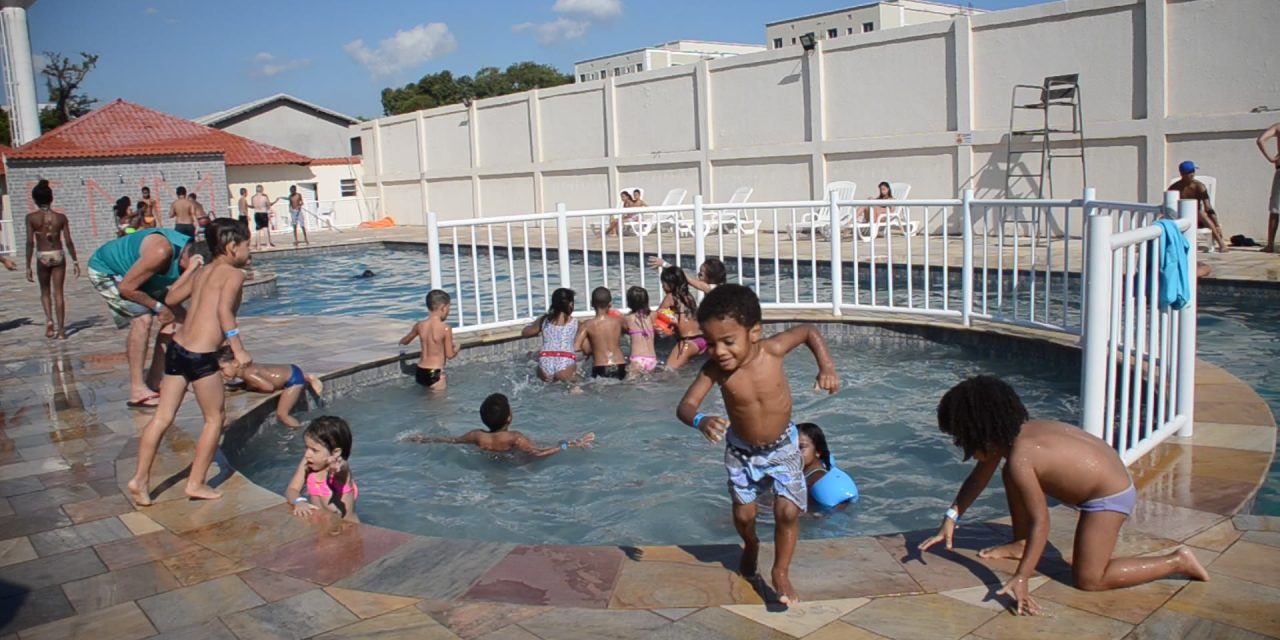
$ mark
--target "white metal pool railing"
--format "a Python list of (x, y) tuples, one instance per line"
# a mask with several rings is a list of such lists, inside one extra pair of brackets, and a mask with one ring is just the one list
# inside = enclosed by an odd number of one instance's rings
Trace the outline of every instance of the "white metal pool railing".
[[(1081, 375), (1082, 427), (1111, 444), (1128, 465), (1174, 434), (1185, 437), (1192, 436), (1196, 345), (1196, 202), (1177, 200), (1177, 193), (1170, 192), (1160, 207), (1089, 202), (1086, 246), (1090, 252), (1085, 273), (1086, 298)], [(1186, 267), (1190, 284), (1188, 302), (1181, 310), (1163, 309), (1159, 306), (1162, 229), (1154, 223), (1157, 215), (1176, 216), (1177, 225), (1191, 247)]]

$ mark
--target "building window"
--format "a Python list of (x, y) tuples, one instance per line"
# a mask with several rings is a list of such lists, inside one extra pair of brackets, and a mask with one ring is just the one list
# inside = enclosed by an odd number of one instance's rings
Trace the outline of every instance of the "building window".
[(586, 82), (587, 80), (587, 75), (585, 74), (581, 74), (580, 77), (580, 81), (582, 82)]
[(350, 137), (350, 154), (353, 156), (362, 156), (362, 139), (358, 136)]
[(874, 31), (874, 22), (866, 22), (862, 24), (862, 29), (863, 33), (866, 33)]
[(783, 39), (781, 38), (775, 38), (773, 41), (773, 46), (775, 49), (780, 48), (783, 46)]
[(849, 27), (847, 30), (847, 34), (851, 35), (854, 34), (854, 29), (853, 27)]
[(644, 66), (643, 63), (637, 63), (635, 71), (640, 72), (644, 70)]
[(357, 190), (356, 179), (352, 178), (353, 179), (340, 179), (340, 189), (341, 197), (353, 197), (357, 196)]
[(838, 37), (839, 33), (838, 28), (832, 28), (827, 30), (827, 37), (830, 39), (834, 39)]
[(791, 40), (791, 44), (794, 45), (797, 43), (797, 39), (796, 37), (792, 37)]

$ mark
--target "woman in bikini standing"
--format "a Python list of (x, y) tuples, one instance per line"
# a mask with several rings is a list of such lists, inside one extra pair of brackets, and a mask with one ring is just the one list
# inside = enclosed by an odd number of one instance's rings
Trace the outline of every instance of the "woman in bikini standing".
[[(65, 339), (65, 304), (63, 290), (66, 267), (66, 253), (70, 254), (76, 278), (80, 277), (80, 268), (67, 217), (60, 212), (52, 210), (53, 192), (47, 180), (40, 180), (32, 191), (32, 199), (38, 209), (27, 215), (26, 276), (29, 282), (35, 282), (31, 263), (34, 252), (37, 259), (36, 274), (39, 278), (42, 305), (46, 318), (46, 337), (51, 338)], [(54, 320), (56, 312), (56, 331)]]

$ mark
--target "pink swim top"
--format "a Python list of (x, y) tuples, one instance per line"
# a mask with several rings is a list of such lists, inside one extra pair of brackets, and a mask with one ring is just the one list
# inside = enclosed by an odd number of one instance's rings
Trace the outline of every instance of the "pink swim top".
[[(333, 490), (327, 473), (307, 473), (306, 486), (307, 492), (310, 497), (329, 498), (333, 495)], [(353, 494), (353, 499), (358, 499), (358, 488), (355, 484), (353, 479), (349, 474), (347, 484), (340, 488), (338, 492), (339, 498), (349, 492)]]

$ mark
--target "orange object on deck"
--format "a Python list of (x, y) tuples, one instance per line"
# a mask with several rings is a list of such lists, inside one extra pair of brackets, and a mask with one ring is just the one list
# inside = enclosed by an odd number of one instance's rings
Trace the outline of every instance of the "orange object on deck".
[(389, 228), (395, 226), (394, 219), (389, 216), (373, 221), (369, 221), (363, 222), (358, 225), (358, 228), (366, 229), (385, 228)]

